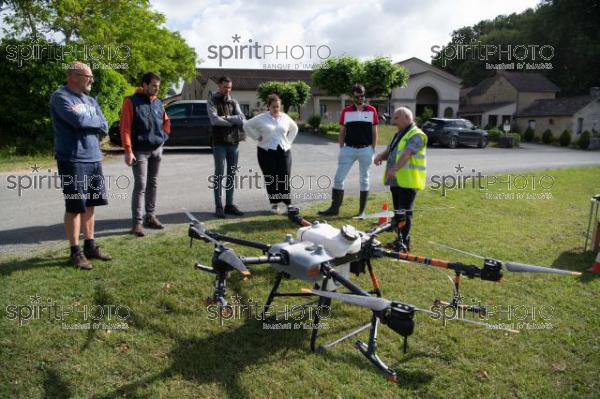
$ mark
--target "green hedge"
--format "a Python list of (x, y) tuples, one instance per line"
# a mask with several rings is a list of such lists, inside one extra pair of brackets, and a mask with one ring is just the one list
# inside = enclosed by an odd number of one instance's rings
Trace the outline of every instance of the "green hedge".
[(321, 125), (321, 128), (325, 131), (339, 132), (340, 128), (340, 127), (339, 123), (328, 123), (330, 124), (325, 124)]
[(501, 130), (496, 127), (492, 128), (493, 129), (488, 130), (488, 140), (491, 142), (498, 142), (500, 136), (504, 134)]

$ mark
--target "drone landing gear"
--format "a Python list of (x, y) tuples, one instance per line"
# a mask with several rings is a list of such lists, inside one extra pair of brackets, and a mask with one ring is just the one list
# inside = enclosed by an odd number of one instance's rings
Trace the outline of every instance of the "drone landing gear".
[(226, 294), (226, 281), (228, 273), (224, 272), (218, 271), (213, 268), (197, 263), (195, 266), (196, 269), (216, 275), (215, 282), (215, 290), (212, 296), (207, 297), (205, 301), (207, 305), (219, 305), (219, 312), (220, 316), (225, 317), (229, 317), (233, 312), (233, 308), (228, 303), (225, 298)]
[(294, 306), (291, 310), (287, 310), (283, 312), (277, 313), (267, 317), (267, 313), (276, 296), (277, 297), (283, 296), (294, 297), (308, 297), (313, 295), (305, 293), (283, 293), (279, 292), (279, 287), (283, 278), (290, 276), (283, 272), (277, 273), (275, 281), (265, 304), (263, 307), (263, 311), (261, 319), (264, 322), (268, 322), (276, 320), (280, 317), (286, 317), (292, 315), (313, 305), (318, 304), (321, 300), (316, 300), (310, 301), (298, 306)]
[[(334, 346), (368, 329), (373, 327), (373, 323), (369, 321), (369, 323), (359, 326), (348, 333), (328, 343), (323, 344), (315, 349), (318, 330), (313, 330), (311, 338), (311, 351), (319, 353), (324, 352)], [(375, 294), (378, 298), (382, 296), (380, 284), (375, 274), (370, 261), (367, 259), (366, 264), (374, 289), (368, 292), (370, 294)], [(315, 324), (319, 324), (317, 320)], [(323, 299), (327, 299), (322, 297), (321, 297)], [(324, 285), (326, 285), (325, 281)]]
[(451, 302), (448, 302), (437, 299), (434, 301), (434, 305), (440, 306), (451, 307), (456, 311), (463, 312), (469, 312), (477, 314), (484, 316), (488, 313), (484, 306), (468, 305), (460, 303), (462, 298), (459, 293), (461, 276), (461, 272), (456, 272), (454, 279), (448, 277), (453, 285), (453, 297)]
[[(393, 382), (397, 382), (397, 373), (391, 368), (386, 365), (377, 354), (377, 333), (379, 322), (379, 318), (373, 314), (371, 322), (368, 326), (371, 326), (370, 331), (368, 344), (365, 344), (363, 341), (357, 340), (355, 346), (373, 365), (386, 374), (388, 381)], [(404, 350), (406, 353), (407, 345), (407, 340), (405, 336), (404, 341)]]

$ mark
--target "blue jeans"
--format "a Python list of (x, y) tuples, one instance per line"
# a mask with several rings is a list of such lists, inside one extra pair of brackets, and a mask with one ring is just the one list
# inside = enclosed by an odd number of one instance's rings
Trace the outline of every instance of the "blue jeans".
[(213, 151), (215, 170), (214, 169), (215, 183), (213, 187), (215, 206), (218, 207), (222, 207), (221, 193), (225, 168), (225, 161), (227, 164), (227, 173), (225, 185), (226, 191), (226, 206), (233, 205), (233, 200), (235, 176), (237, 170), (238, 156), (238, 144), (233, 145), (213, 145)]
[(338, 190), (343, 190), (344, 180), (355, 162), (358, 161), (360, 177), (359, 176), (360, 191), (369, 191), (369, 171), (374, 155), (374, 150), (372, 146), (369, 146), (361, 148), (356, 148), (348, 146), (343, 146), (340, 150), (338, 158), (338, 165), (334, 181), (334, 188)]

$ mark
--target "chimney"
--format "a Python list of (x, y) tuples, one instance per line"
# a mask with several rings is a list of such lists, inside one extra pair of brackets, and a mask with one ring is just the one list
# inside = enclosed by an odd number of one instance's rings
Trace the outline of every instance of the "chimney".
[(596, 97), (600, 97), (600, 87), (591, 87), (590, 90), (590, 95)]

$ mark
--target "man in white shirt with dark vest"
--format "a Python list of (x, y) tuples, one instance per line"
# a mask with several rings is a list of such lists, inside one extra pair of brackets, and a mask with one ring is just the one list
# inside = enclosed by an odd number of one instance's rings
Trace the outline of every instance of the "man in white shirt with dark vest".
[(355, 162), (359, 162), (359, 170), (360, 198), (358, 216), (363, 214), (367, 203), (369, 188), (369, 172), (377, 144), (378, 128), (378, 114), (376, 108), (365, 103), (365, 89), (363, 85), (358, 84), (352, 87), (353, 104), (343, 109), (340, 118), (340, 127), (339, 142), (340, 150), (338, 158), (338, 165), (334, 181), (334, 186), (332, 192), (332, 204), (326, 211), (318, 211), (320, 215), (326, 216), (337, 215), (342, 204), (344, 195), (344, 180)]

